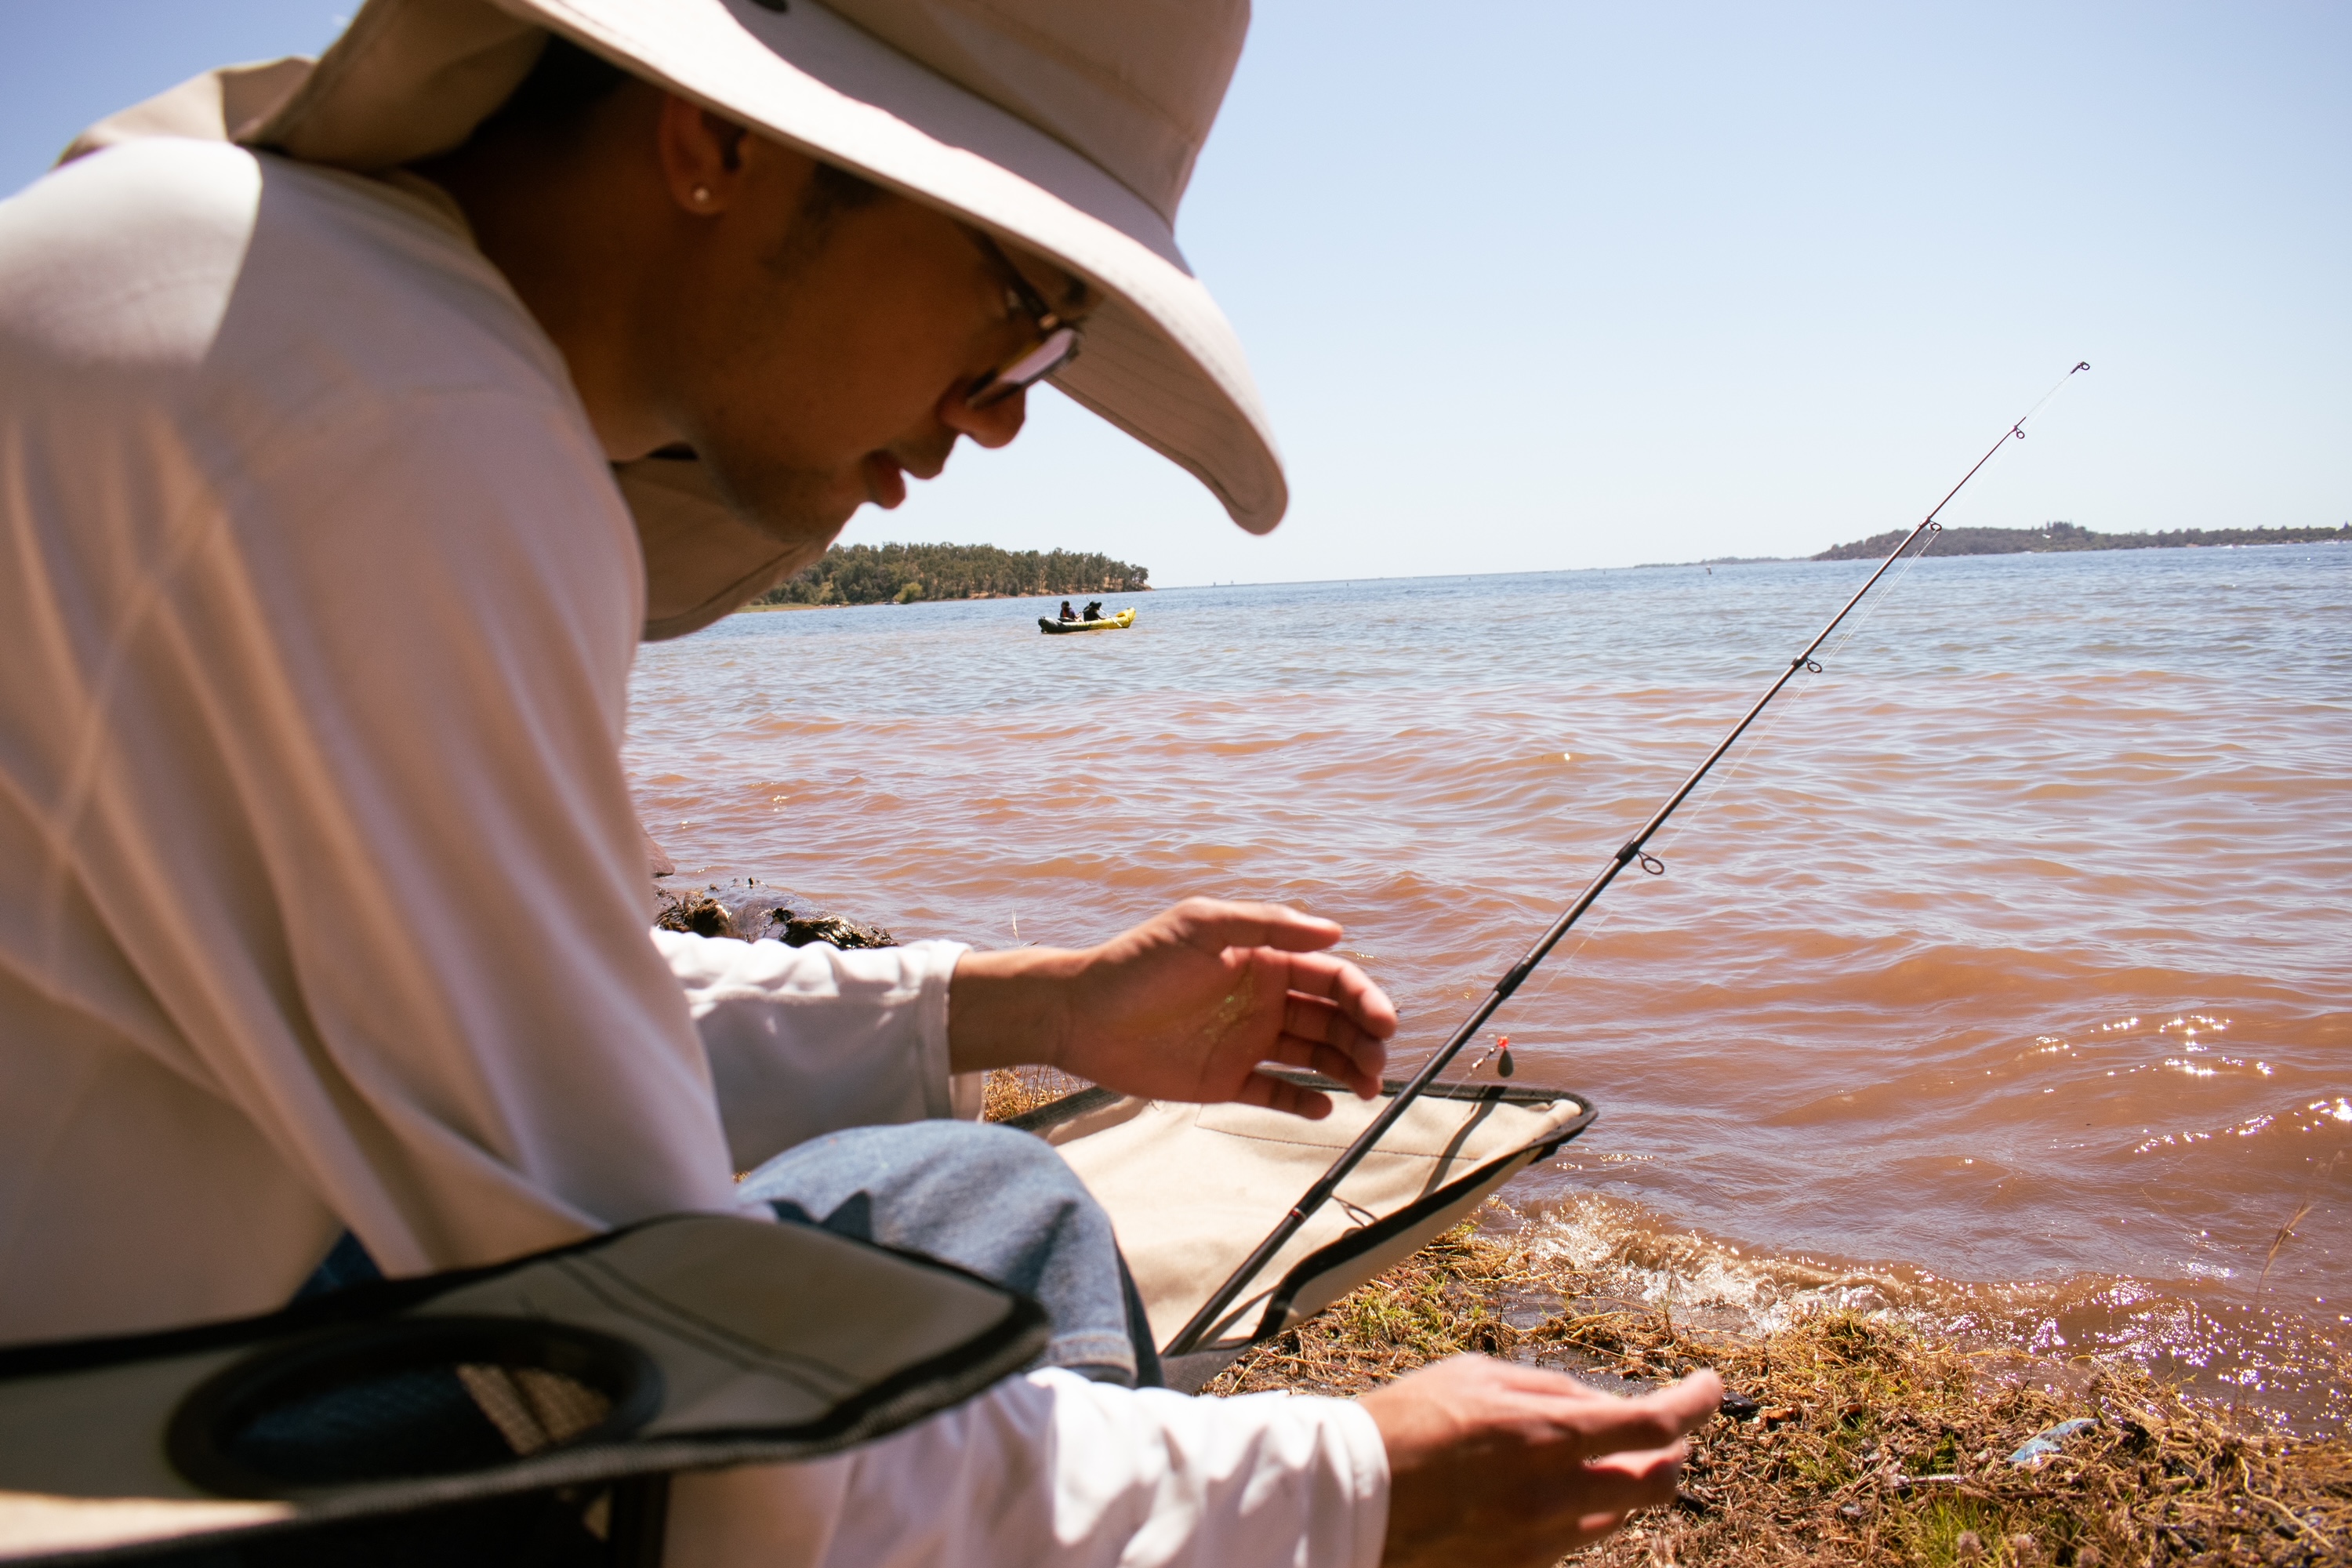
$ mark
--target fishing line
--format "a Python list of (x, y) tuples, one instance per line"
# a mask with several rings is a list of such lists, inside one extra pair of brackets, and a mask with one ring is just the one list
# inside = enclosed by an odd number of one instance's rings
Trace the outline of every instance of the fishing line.
[(1664, 861), (1649, 848), (1653, 839), (1739, 742), (1777, 696), (1801, 672), (1821, 673), (1820, 652), (1892, 570), (1920, 553), (1912, 547), (1941, 531), (1938, 514), (2011, 439), (2023, 440), (2026, 422), (2035, 416), (2075, 374), (2091, 367), (2080, 361), (2011, 426), (1896, 546), (1813, 638), (1780, 673), (1741, 719), (1624, 845), (1612, 855), (1591, 881), (1423, 1066), (1182, 1328), (1161, 1353), (1173, 1357), (1192, 1352), (1213, 1331), (1234, 1299), (1333, 1195), (1339, 1184), (1577, 924), (1629, 864), (1654, 876), (1665, 873)]
[[(1726, 766), (1689, 803), (1686, 813), (1654, 841), (1661, 854), (1702, 823), (1707, 807), (1729, 786), (1819, 686), (1810, 682), (1796, 688), (1787, 702), (1781, 705), (1731, 753)], [(1917, 550), (1906, 558), (1850, 626), (1812, 660), (1825, 670), (1856, 637), (1880, 608), (1895, 597), (1916, 563), (1932, 550), (1940, 533), (1932, 530)], [(1582, 926), (1574, 943), (1561, 952), (1553, 974), (1572, 967), (1581, 953), (1608, 926), (1612, 908)], [(1475, 1077), (1499, 1054), (1498, 1075), (1507, 1079), (1515, 1074), (1507, 1034), (1486, 1046), (1463, 1071), (1465, 1078)], [(1534, 994), (1543, 995), (1547, 988), (1538, 986)]]
[[(1661, 851), (1671, 847), (1703, 821), (1707, 806), (1739, 777), (1744, 768), (1755, 758), (1819, 686), (1809, 681), (1796, 689), (1730, 756), (1727, 763), (1690, 803), (1686, 814), (1656, 841)], [(1853, 620), (1811, 662), (1824, 669), (1835, 663), (1879, 611), (1897, 596), (1909, 573), (1940, 542), (1941, 527), (1929, 531)], [(1515, 1073), (1507, 1034), (1488, 1044), (1464, 1070), (1464, 1077), (1475, 1077), (1499, 1054), (1498, 1075), (1507, 1079)], [(1562, 953), (1554, 973), (1573, 966), (1587, 946), (1608, 927), (1609, 910), (1582, 928), (1576, 942)], [(2070, 370), (2011, 428), (2011, 436), (2022, 440), (2022, 426), (2042, 411), (2074, 372)], [(1545, 994), (1546, 987), (1538, 987), (1536, 995)]]
[[(1688, 814), (1661, 842), (1661, 848), (1688, 832), (1708, 805), (1740, 776), (1743, 769), (1761, 752), (1780, 727), (1798, 712), (1811, 693), (1820, 689), (1817, 683), (1808, 682), (1796, 688), (1787, 702), (1780, 707), (1731, 754), (1727, 764), (1690, 803)], [(1899, 593), (1903, 583), (1916, 564), (1933, 548), (1938, 533), (1931, 531), (1917, 551), (1904, 558), (1895, 572), (1864, 607), (1862, 614), (1808, 665), (1809, 673), (1824, 673), (1881, 608)]]
[[(1819, 685), (1810, 682), (1798, 687), (1730, 755), (1727, 763), (1691, 801), (1685, 812), (1654, 841), (1661, 854), (1703, 823), (1707, 807), (1736, 781)], [(1864, 605), (1861, 613), (1811, 661), (1824, 670), (1833, 665), (1881, 609), (1897, 596), (1907, 575), (1940, 540), (1940, 530), (1932, 530)], [(1553, 974), (1572, 967), (1586, 947), (1608, 928), (1613, 907), (1582, 925), (1573, 944), (1561, 952)], [(1514, 1076), (1507, 1034), (1486, 1047), (1464, 1070), (1464, 1077), (1474, 1077), (1500, 1053), (1499, 1076)], [(1534, 994), (1543, 995), (1549, 988), (1539, 986)]]
[[(1899, 567), (1880, 591), (1871, 596), (1857, 617), (1813, 660), (1824, 668), (1836, 661), (1882, 608), (1896, 597), (1908, 574), (1941, 542), (1941, 526), (1929, 530), (1916, 550), (1903, 557)], [(1730, 759), (1728, 766), (1696, 799), (1679, 831), (1685, 832), (1711, 801), (1734, 781), (1778, 730), (1818, 687), (1812, 682), (1801, 687)], [(2077, 371), (2089, 368), (2084, 361), (2062, 376), (2012, 426), (2009, 438), (2023, 439), (2023, 426), (2040, 414)], [(1957, 485), (1929, 517), (1933, 519), (1962, 487)]]
[[(1662, 862), (1664, 851), (1702, 823), (1708, 806), (1732, 784), (1819, 686), (1811, 682), (1801, 685), (1730, 753), (1727, 763), (1688, 804), (1687, 810), (1654, 841)], [(1833, 664), (1881, 608), (1896, 597), (1907, 575), (1937, 542), (1941, 531), (1931, 530), (1915, 551), (1902, 558), (1895, 573), (1864, 605), (1862, 611), (1811, 663), (1823, 670)], [(1553, 974), (1572, 967), (1580, 954), (1608, 926), (1613, 909), (1583, 924), (1575, 942), (1559, 954)], [(1463, 1069), (1465, 1078), (1475, 1077), (1499, 1054), (1498, 1074), (1506, 1079), (1515, 1074), (1507, 1034), (1489, 1044)], [(1534, 994), (1544, 995), (1549, 988), (1538, 986)]]

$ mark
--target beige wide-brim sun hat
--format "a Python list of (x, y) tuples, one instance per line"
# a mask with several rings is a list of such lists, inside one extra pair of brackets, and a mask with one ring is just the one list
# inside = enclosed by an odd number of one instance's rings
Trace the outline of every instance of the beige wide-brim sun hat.
[[(207, 135), (357, 172), (377, 173), (455, 149), (512, 93), (553, 33), (762, 134), (968, 221), (1059, 264), (1102, 292), (1080, 355), (1052, 377), (1060, 390), (1199, 477), (1243, 529), (1263, 534), (1281, 520), (1288, 495), (1275, 440), (1236, 335), (1175, 244), (1176, 210), (1238, 58), (1249, 19), (1244, 0), (369, 0), (321, 58), (216, 71), (92, 127), (68, 155), (143, 134)], [(647, 637), (674, 637), (708, 624), (764, 591), (806, 558), (728, 514), (695, 462), (652, 459), (619, 470), (647, 554)]]

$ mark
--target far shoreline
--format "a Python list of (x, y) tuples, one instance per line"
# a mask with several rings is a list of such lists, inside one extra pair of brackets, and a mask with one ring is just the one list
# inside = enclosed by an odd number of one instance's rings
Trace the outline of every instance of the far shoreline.
[[(1513, 577), (1685, 570), (1720, 566), (1849, 565), (1866, 557), (1830, 560), (1815, 555), (1778, 557), (1723, 557), (1703, 560), (1574, 567), (1537, 567), (1468, 573), (1433, 573), (1391, 575), (1351, 575), (1319, 578), (1150, 584), (1129, 592), (1178, 594), (1242, 588), (1315, 587), (1340, 584), (1492, 579)], [(2003, 559), (2014, 556), (2053, 557), (2109, 556), (2120, 553), (2158, 553), (2190, 551), (2226, 551), (2352, 544), (2352, 540), (2339, 534), (2333, 538), (2213, 544), (2172, 544), (2092, 550), (1975, 552), (1934, 557), (1942, 562)], [(895, 601), (879, 600), (866, 604), (749, 604), (730, 614), (775, 610), (830, 610), (897, 606)], [(1051, 603), (1056, 595), (988, 595), (959, 599), (921, 599), (912, 603), (931, 604), (1034, 601)]]
[[(898, 608), (914, 605), (960, 604), (990, 602), (1014, 603), (1027, 601), (1051, 604), (1055, 600), (1084, 596), (1085, 591), (1064, 595), (1051, 594), (1023, 595), (977, 594), (952, 598), (928, 598), (908, 601), (883, 599), (855, 603), (843, 602), (815, 603), (752, 603), (740, 606), (729, 615), (760, 612), (835, 610), (859, 608)], [(1150, 586), (1117, 592), (1139, 594), (1154, 591)]]

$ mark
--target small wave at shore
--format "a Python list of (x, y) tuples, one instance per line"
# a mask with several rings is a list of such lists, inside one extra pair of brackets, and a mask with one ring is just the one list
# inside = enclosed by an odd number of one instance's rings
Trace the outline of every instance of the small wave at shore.
[(1781, 1331), (1804, 1316), (1844, 1310), (1899, 1323), (1993, 1356), (2014, 1354), (2063, 1364), (2091, 1356), (2121, 1358), (2205, 1397), (2250, 1407), (2304, 1431), (2338, 1431), (2352, 1418), (2352, 1339), (2342, 1318), (2263, 1310), (2205, 1280), (2085, 1276), (2052, 1281), (1981, 1282), (1946, 1279), (1905, 1264), (1778, 1255), (1695, 1230), (1638, 1203), (1589, 1194), (1516, 1205), (1521, 1239), (1577, 1270), (1591, 1295), (1662, 1310), (1683, 1323), (1759, 1336)]

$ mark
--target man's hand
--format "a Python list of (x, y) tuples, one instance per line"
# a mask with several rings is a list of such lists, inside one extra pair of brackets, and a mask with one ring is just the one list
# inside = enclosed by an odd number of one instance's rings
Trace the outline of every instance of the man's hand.
[(1277, 905), (1192, 899), (1094, 949), (967, 952), (950, 982), (950, 1059), (958, 1071), (1028, 1063), (1050, 1064), (1118, 1091), (1156, 1099), (1205, 1102), (1237, 1100), (1318, 1119), (1330, 1111), (1328, 1098), (1254, 1070), (1264, 1061), (1311, 1068), (1338, 1079), (1366, 1098), (1375, 1094), (1397, 1015), (1388, 998), (1354, 964), (1321, 952), (1341, 936), (1339, 926)]
[(1723, 1392), (1714, 1373), (1705, 1371), (1638, 1399), (1601, 1394), (1564, 1374), (1471, 1355), (1434, 1364), (1361, 1398), (1383, 1436), (1392, 1480), (1384, 1568), (1541, 1567), (1614, 1530), (1632, 1510), (1672, 1502), (1684, 1452), (1682, 1438), (1716, 1411)]

